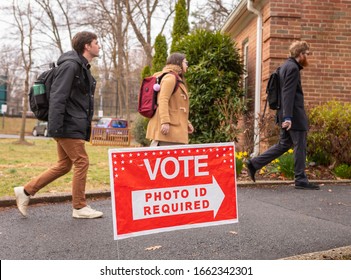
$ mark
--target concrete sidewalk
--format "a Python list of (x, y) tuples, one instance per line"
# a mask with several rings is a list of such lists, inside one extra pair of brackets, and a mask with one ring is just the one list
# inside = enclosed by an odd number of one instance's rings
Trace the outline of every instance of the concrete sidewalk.
[[(41, 203), (55, 203), (62, 202), (71, 201), (71, 193), (44, 193), (38, 194), (31, 198), (30, 203), (31, 205)], [(237, 182), (237, 187), (256, 187), (269, 188), (277, 186), (294, 186), (294, 181), (285, 180), (287, 181), (256, 181), (258, 182), (245, 181)], [(329, 185), (327, 186), (342, 185), (351, 185), (351, 180), (310, 180), (310, 182), (318, 184), (322, 186)], [(85, 196), (89, 199), (93, 199), (106, 198), (110, 197), (111, 193), (110, 191), (87, 191)], [(15, 196), (5, 196), (0, 198), (0, 207), (8, 207), (16, 205)]]

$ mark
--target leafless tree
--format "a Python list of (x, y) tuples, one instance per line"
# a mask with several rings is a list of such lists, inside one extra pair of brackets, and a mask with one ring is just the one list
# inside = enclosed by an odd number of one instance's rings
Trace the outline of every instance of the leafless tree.
[(50, 5), (50, 0), (36, 0), (36, 1), (40, 6), (46, 14), (49, 19), (50, 23), (50, 26), (47, 26), (46, 20), (44, 20), (41, 22), (48, 27), (48, 30), (51, 30), (53, 34), (54, 38), (54, 41), (61, 54), (63, 53), (62, 44), (60, 36), (60, 34), (56, 21), (55, 17), (55, 13)]
[(234, 8), (241, 0), (233, 0), (229, 1), (219, 0), (209, 0), (205, 2), (207, 3), (202, 3), (197, 6), (191, 14), (194, 19), (192, 23), (194, 29), (201, 28), (209, 30), (219, 30)]
[(72, 38), (72, 19), (68, 12), (70, 6), (73, 11), (75, 6), (71, 3), (69, 4), (68, 0), (35, 0), (41, 9), (43, 13), (39, 14), (36, 16), (41, 23), (43, 27), (42, 29), (38, 29), (38, 32), (45, 36), (50, 38), (54, 45), (59, 51), (62, 54), (64, 51), (62, 43), (62, 32), (68, 32), (68, 36), (70, 41)]
[(25, 132), (26, 116), (28, 109), (28, 96), (29, 88), (30, 72), (32, 68), (32, 60), (33, 38), (33, 31), (35, 27), (35, 23), (33, 23), (32, 14), (32, 10), (30, 2), (24, 7), (20, 7), (17, 2), (18, 1), (13, 0), (12, 13), (17, 27), (20, 40), (20, 52), (25, 73), (24, 85), (23, 100), (22, 122), (20, 131), (20, 135), (19, 144), (27, 143), (25, 140)]
[[(126, 8), (127, 20), (131, 25), (138, 41), (139, 41), (145, 52), (147, 57), (147, 65), (151, 66), (152, 56), (152, 38), (151, 34), (152, 28), (157, 27), (151, 24), (154, 22), (152, 21), (156, 16), (157, 9), (163, 10), (165, 7), (165, 5), (160, 5), (159, 0), (123, 0), (125, 4)], [(161, 26), (160, 32), (161, 34), (172, 13), (173, 15), (174, 9), (174, 1), (170, 1), (168, 4), (169, 12), (163, 11), (165, 16), (165, 20), (163, 22), (159, 20), (157, 24)]]
[(123, 1), (115, 0), (110, 1), (100, 0), (88, 0), (81, 4), (81, 9), (85, 12), (81, 22), (86, 26), (88, 25), (92, 26), (95, 31), (102, 40), (104, 71), (103, 69), (104, 75), (98, 75), (104, 78), (99, 86), (99, 87), (103, 85), (107, 87), (112, 83), (115, 84), (116, 89), (115, 90), (114, 100), (110, 100), (116, 105), (116, 115), (120, 116), (124, 115), (124, 111), (127, 107), (125, 105), (128, 98), (125, 89), (125, 81), (123, 76), (124, 70), (124, 63), (125, 39), (127, 32), (127, 24), (124, 11)]
[[(131, 76), (138, 75), (135, 71), (135, 60), (144, 61), (142, 54), (140, 57), (140, 48), (148, 50), (149, 54), (149, 59), (145, 63), (151, 63), (152, 54), (151, 37), (151, 27), (145, 28), (145, 21), (141, 20), (143, 16), (144, 9), (150, 1), (136, 1), (114, 0), (110, 1), (98, 0), (90, 0), (82, 2), (80, 6), (84, 12), (85, 16), (82, 21), (85, 25), (91, 25), (102, 40), (104, 68), (110, 70), (109, 74), (105, 71), (104, 79), (99, 86), (103, 85), (107, 88), (112, 88), (111, 83), (115, 84), (116, 89), (113, 91), (115, 95), (115, 99), (111, 99), (106, 95), (111, 95), (111, 91), (104, 96), (116, 105), (116, 111), (115, 113), (117, 117), (126, 116), (129, 121), (130, 117), (130, 101), (135, 91), (135, 83), (139, 83), (139, 79)], [(128, 12), (133, 20), (128, 20)], [(129, 62), (134, 62), (132, 68)], [(105, 94), (105, 89), (99, 91)], [(150, 32), (147, 36), (147, 28)], [(158, 1), (154, 1), (156, 6)]]
[[(170, 29), (168, 23), (173, 17), (176, 0), (78, 0), (74, 1), (64, 0), (35, 0), (26, 2), (32, 4), (30, 13), (26, 11), (18, 12), (15, 27), (21, 31), (16, 33), (24, 36), (23, 41), (31, 39), (31, 46), (23, 45), (22, 49), (26, 47), (25, 58), (32, 61), (26, 66), (34, 68), (32, 58), (35, 57), (37, 68), (40, 60), (44, 65), (48, 59), (57, 59), (56, 55), (52, 55), (51, 48), (46, 47), (48, 43), (54, 46), (53, 51), (63, 53), (65, 49), (65, 45), (72, 37), (72, 32), (83, 29), (92, 29), (97, 33), (102, 47), (102, 54), (98, 64), (94, 65), (92, 71), (100, 70), (96, 73), (92, 72), (98, 79), (97, 92), (104, 96), (104, 103), (109, 110), (109, 115), (113, 115), (130, 118), (130, 107), (136, 107), (138, 89), (140, 85), (139, 74), (142, 68), (147, 65), (151, 66), (153, 46), (153, 38), (160, 32)], [(29, 33), (25, 28), (29, 29), (34, 21), (37, 25)], [(28, 92), (29, 78), (23, 92)], [(189, 8), (192, 0), (186, 0)], [(170, 40), (171, 32), (165, 34)], [(21, 2), (13, 0), (13, 4)], [(21, 7), (15, 7), (23, 9), (23, 1)], [(50, 55), (45, 51), (50, 50)], [(45, 59), (45, 55), (51, 56)]]
[[(22, 72), (23, 74), (23, 69), (20, 69), (14, 65), (21, 65), (22, 61), (21, 56), (19, 56), (17, 51), (10, 45), (3, 45), (2, 49), (0, 50), (1, 54), (0, 53), (1, 58), (0, 63), (0, 75), (6, 77), (6, 81), (7, 91), (7, 102), (8, 107), (7, 109), (10, 115), (16, 113), (20, 110), (18, 105), (22, 103), (23, 89), (23, 79), (21, 82), (20, 77), (23, 76), (19, 73)], [(22, 94), (15, 94), (19, 91)]]
[(65, 19), (66, 23), (67, 31), (68, 31), (70, 40), (73, 38), (72, 34), (71, 19), (68, 13), (69, 5), (70, 5), (68, 0), (63, 1), (57, 0), (56, 0)]

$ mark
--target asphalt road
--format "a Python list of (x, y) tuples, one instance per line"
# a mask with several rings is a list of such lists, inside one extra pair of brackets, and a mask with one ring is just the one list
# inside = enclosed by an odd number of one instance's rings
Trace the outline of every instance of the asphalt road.
[(129, 238), (117, 241), (113, 240), (113, 229), (111, 199), (103, 199), (90, 201), (91, 206), (104, 212), (104, 217), (100, 219), (86, 220), (72, 219), (71, 203), (44, 204), (32, 205), (29, 209), (29, 219), (22, 218), (16, 207), (0, 208), (0, 259), (5, 260), (49, 259), (90, 260), (235, 260), (272, 260), (307, 253), (326, 250), (351, 245), (351, 186), (324, 186), (318, 191), (295, 190), (292, 186), (260, 187), (238, 187), (239, 222), (235, 224), (207, 227), (161, 233)]

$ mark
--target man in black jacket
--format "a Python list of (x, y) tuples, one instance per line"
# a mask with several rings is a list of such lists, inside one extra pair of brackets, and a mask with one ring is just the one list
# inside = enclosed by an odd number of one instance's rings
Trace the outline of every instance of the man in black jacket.
[(278, 122), (281, 128), (279, 143), (275, 145), (259, 156), (247, 161), (248, 170), (252, 180), (255, 181), (255, 172), (263, 167), (286, 152), (292, 147), (294, 148), (295, 189), (305, 189), (318, 190), (319, 186), (308, 182), (305, 171), (307, 140), (308, 121), (304, 106), (304, 97), (301, 83), (300, 70), (308, 65), (309, 47), (308, 43), (304, 41), (296, 41), (289, 47), (290, 56), (284, 64), (280, 67), (279, 74), (282, 99), (281, 109), (278, 110)]
[(86, 181), (89, 164), (89, 159), (85, 149), (85, 141), (90, 140), (91, 127), (91, 123), (94, 111), (94, 94), (96, 83), (90, 72), (90, 63), (92, 59), (99, 56), (100, 47), (98, 43), (96, 34), (89, 32), (79, 32), (74, 37), (72, 41), (73, 50), (65, 53), (58, 59), (58, 66), (55, 71), (53, 81), (50, 92), (50, 100), (48, 126), (49, 136), (53, 137), (57, 143), (58, 162), (52, 167), (32, 180), (23, 187), (22, 186), (14, 188), (16, 199), (18, 209), (23, 216), (27, 216), (27, 208), (30, 197), (51, 182), (69, 172), (74, 165), (74, 172), (72, 182), (72, 196), (73, 212), (72, 216), (75, 218), (97, 218), (103, 216), (102, 212), (95, 210), (88, 206), (86, 202), (85, 191)]

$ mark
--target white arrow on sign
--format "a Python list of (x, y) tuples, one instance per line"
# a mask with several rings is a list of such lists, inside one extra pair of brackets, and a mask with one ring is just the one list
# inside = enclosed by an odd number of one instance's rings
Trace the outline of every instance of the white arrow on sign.
[(225, 196), (213, 175), (211, 184), (197, 185), (155, 189), (132, 191), (132, 201), (133, 219), (137, 220), (150, 218), (192, 213), (209, 211), (213, 211), (215, 218)]

